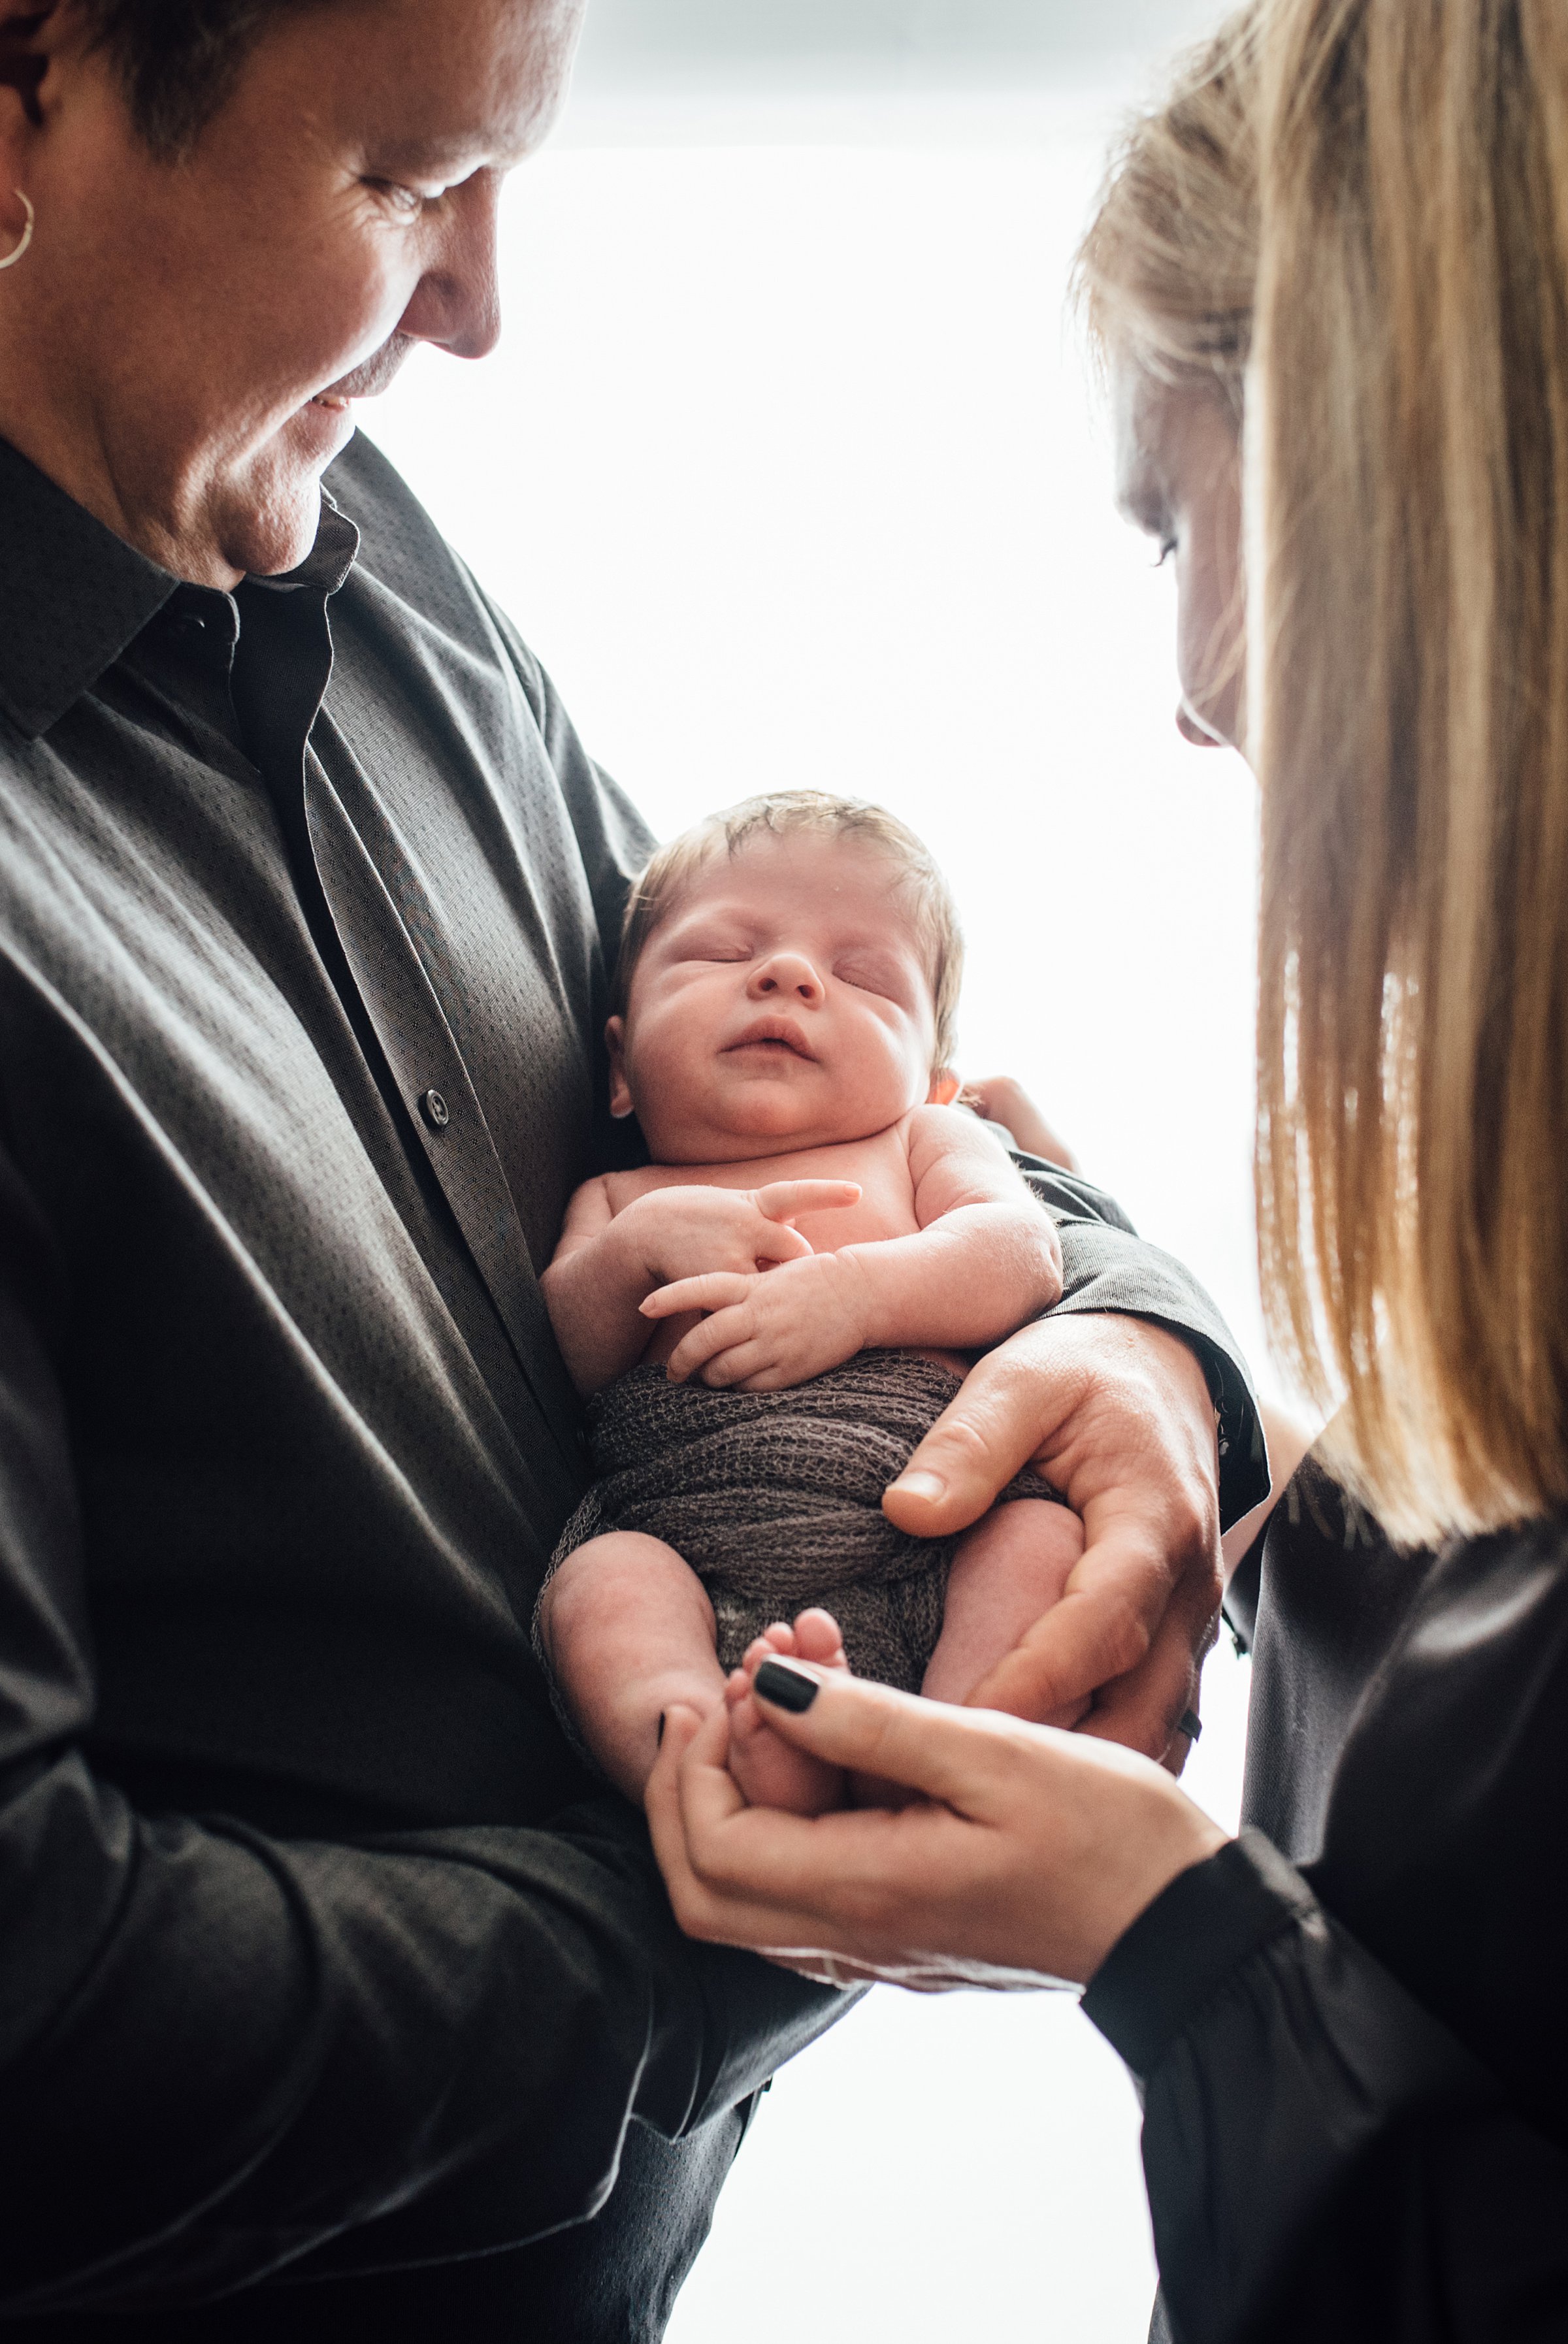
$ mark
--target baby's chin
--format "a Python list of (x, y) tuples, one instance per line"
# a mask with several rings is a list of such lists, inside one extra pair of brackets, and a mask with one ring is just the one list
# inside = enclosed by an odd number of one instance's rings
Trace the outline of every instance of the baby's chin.
[(742, 1113), (733, 1111), (667, 1119), (640, 1117), (652, 1161), (663, 1164), (713, 1164), (747, 1160), (866, 1140), (898, 1119), (899, 1110), (871, 1123), (863, 1114), (830, 1117), (784, 1110), (791, 1103), (782, 1100), (753, 1103)]

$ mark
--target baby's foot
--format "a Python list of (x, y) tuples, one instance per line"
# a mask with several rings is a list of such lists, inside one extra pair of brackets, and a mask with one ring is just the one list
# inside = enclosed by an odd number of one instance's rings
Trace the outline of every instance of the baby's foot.
[(759, 1702), (752, 1688), (756, 1668), (769, 1659), (798, 1657), (816, 1665), (848, 1670), (837, 1623), (827, 1612), (814, 1608), (798, 1614), (793, 1627), (777, 1622), (754, 1642), (726, 1684), (731, 1732), (729, 1770), (749, 1803), (814, 1816), (845, 1804), (845, 1786), (842, 1771), (795, 1747), (772, 1727), (768, 1705)]

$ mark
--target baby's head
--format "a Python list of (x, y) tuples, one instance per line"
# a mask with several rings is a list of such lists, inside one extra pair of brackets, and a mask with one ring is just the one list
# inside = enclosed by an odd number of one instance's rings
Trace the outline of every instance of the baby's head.
[(958, 1086), (949, 1070), (964, 948), (950, 895), (937, 865), (915, 834), (885, 810), (862, 802), (800, 790), (755, 797), (702, 823), (657, 852), (634, 888), (625, 919), (609, 1029), (613, 1113), (637, 1113), (656, 1163), (718, 1163), (868, 1137), (926, 1100), (950, 1101)]

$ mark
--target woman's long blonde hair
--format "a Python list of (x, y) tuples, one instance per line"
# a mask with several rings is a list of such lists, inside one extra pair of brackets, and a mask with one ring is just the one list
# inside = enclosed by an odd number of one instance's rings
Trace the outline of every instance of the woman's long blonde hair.
[(1113, 357), (1235, 396), (1243, 421), (1249, 744), (1263, 802), (1257, 1188), (1264, 1298), (1276, 1346), (1314, 1399), (1343, 1405), (1330, 1434), (1337, 1462), (1395, 1536), (1416, 1543), (1492, 1527), (1568, 1502), (1568, 0), (1255, 0), (1187, 70), (1168, 102), (1130, 131), (1083, 252), (1080, 276), (1098, 339)]

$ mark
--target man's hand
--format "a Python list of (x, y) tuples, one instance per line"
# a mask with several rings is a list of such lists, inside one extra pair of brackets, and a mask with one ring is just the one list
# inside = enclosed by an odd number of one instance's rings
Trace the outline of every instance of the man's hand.
[(898, 1527), (921, 1535), (950, 1535), (976, 1520), (1017, 1471), (1031, 1462), (1082, 1516), (1087, 1544), (1062, 1600), (970, 1694), (970, 1706), (998, 1709), (1039, 1723), (1083, 1710), (1079, 1730), (1118, 1741), (1180, 1769), (1189, 1746), (1178, 1723), (1195, 1705), (1200, 1662), (1212, 1642), (1220, 1594), (1216, 1421), (1204, 1375), (1194, 1355), (1178, 1337), (1134, 1318), (1087, 1313), (1040, 1319), (981, 1359), (883, 1501)]
[(697, 1375), (712, 1388), (768, 1390), (790, 1388), (845, 1361), (867, 1346), (867, 1295), (855, 1257), (848, 1253), (817, 1255), (784, 1263), (765, 1274), (711, 1273), (677, 1281), (649, 1296), (641, 1307), (644, 1317), (661, 1318), (699, 1311), (708, 1314), (683, 1337), (666, 1365), (673, 1382)]

